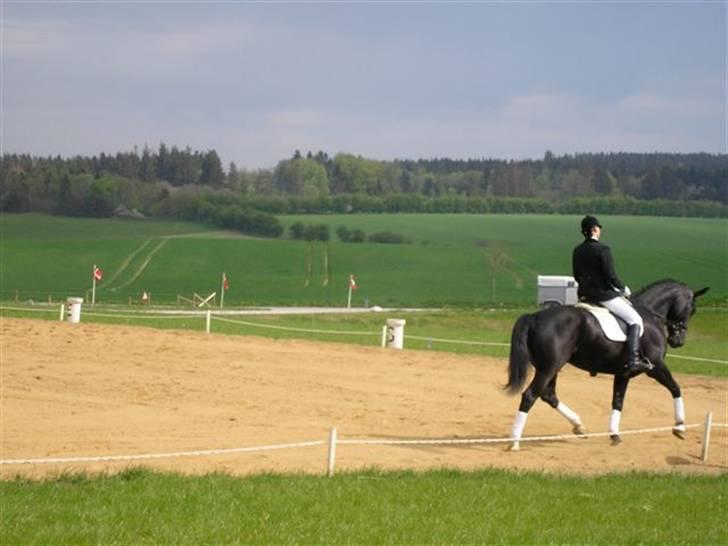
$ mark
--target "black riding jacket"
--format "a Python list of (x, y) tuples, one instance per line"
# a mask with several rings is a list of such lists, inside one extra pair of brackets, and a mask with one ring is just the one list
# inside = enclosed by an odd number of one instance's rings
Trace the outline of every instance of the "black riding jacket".
[(619, 291), (624, 290), (624, 285), (615, 272), (613, 260), (609, 246), (591, 238), (587, 238), (581, 244), (574, 248), (572, 259), (573, 276), (578, 283), (578, 298), (593, 302), (600, 302), (612, 299), (619, 296)]

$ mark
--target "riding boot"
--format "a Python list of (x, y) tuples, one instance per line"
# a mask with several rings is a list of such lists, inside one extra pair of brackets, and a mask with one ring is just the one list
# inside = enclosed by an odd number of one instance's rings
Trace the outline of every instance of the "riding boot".
[(650, 371), (653, 367), (649, 360), (641, 356), (639, 347), (640, 343), (639, 332), (639, 324), (628, 325), (627, 339), (628, 359), (625, 369), (627, 373), (635, 373)]

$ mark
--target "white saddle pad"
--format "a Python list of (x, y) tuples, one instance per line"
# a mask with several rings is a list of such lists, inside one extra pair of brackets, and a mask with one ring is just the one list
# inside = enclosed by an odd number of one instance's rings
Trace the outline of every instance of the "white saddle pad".
[(621, 329), (614, 315), (607, 309), (601, 306), (597, 306), (582, 302), (578, 302), (573, 306), (589, 311), (598, 321), (605, 335), (609, 340), (619, 342), (625, 342), (627, 338), (625, 333)]

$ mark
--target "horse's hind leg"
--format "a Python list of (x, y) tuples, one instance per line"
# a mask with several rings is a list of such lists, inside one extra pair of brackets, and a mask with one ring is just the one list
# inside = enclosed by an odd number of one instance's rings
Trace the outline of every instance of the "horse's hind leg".
[(511, 438), (513, 441), (509, 449), (517, 452), (520, 448), (520, 441), (527, 419), (528, 413), (538, 398), (543, 394), (555, 373), (557, 371), (545, 372), (541, 370), (537, 370), (533, 379), (522, 395), (521, 402), (512, 427)]
[(559, 400), (556, 394), (556, 375), (548, 385), (541, 397), (541, 399), (557, 411), (570, 422), (574, 434), (581, 435), (585, 434), (586, 432), (579, 416), (564, 403)]

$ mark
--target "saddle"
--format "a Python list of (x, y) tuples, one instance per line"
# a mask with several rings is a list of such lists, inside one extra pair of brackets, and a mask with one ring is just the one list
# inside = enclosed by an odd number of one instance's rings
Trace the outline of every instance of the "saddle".
[(627, 323), (622, 319), (613, 314), (604, 307), (584, 302), (578, 302), (573, 306), (585, 310), (591, 313), (597, 320), (605, 335), (609, 340), (617, 342), (626, 342), (627, 338)]

